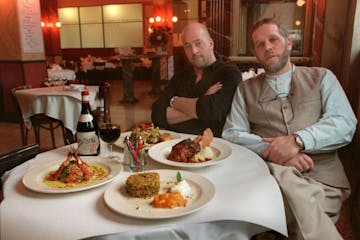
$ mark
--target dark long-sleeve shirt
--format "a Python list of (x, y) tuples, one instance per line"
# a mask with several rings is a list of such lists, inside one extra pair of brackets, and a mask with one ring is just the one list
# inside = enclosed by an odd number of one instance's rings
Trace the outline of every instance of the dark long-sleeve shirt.
[[(178, 132), (188, 133), (200, 135), (208, 127), (212, 129), (214, 136), (221, 137), (222, 129), (227, 115), (230, 109), (234, 92), (238, 84), (241, 80), (241, 76), (240, 71), (234, 66), (228, 65), (219, 59), (210, 66), (205, 68), (202, 75), (202, 79), (196, 83), (196, 75), (192, 66), (174, 75), (164, 93), (153, 103), (151, 116), (154, 124), (162, 128)], [(170, 99), (174, 96), (193, 98), (199, 98), (196, 105), (197, 119), (193, 119), (175, 124), (169, 124), (166, 115), (166, 110), (169, 105)], [(217, 82), (221, 82), (223, 85), (221, 89), (214, 94), (208, 95), (204, 95), (210, 86), (211, 86)]]

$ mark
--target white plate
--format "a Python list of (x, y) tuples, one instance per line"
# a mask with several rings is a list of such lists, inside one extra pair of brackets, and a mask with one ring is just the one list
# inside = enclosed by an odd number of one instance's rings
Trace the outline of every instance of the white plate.
[[(122, 133), (121, 132), (120, 138), (113, 144), (116, 146), (122, 148), (124, 148), (124, 140), (126, 136), (130, 136), (131, 135), (131, 131), (126, 132)], [(159, 130), (160, 132), (160, 134), (168, 133), (172, 135), (172, 139), (180, 139), (181, 137), (182, 136), (178, 133), (166, 130)]]
[(207, 204), (213, 197), (215, 193), (215, 187), (209, 180), (201, 176), (187, 171), (171, 170), (153, 170), (150, 172), (157, 172), (160, 176), (160, 193), (163, 193), (167, 189), (169, 181), (175, 182), (177, 172), (181, 173), (183, 179), (187, 181), (191, 188), (191, 198), (187, 198), (189, 203), (184, 207), (178, 207), (171, 209), (157, 208), (152, 207), (151, 203), (154, 198), (145, 199), (132, 197), (127, 194), (126, 189), (126, 180), (128, 175), (119, 182), (112, 185), (105, 191), (104, 198), (105, 202), (109, 208), (118, 213), (135, 218), (150, 219), (161, 219), (177, 217), (189, 214), (199, 210)]
[(98, 182), (87, 185), (81, 186), (72, 187), (64, 188), (53, 188), (44, 183), (44, 178), (52, 171), (56, 171), (61, 164), (65, 161), (65, 158), (60, 160), (54, 161), (50, 163), (36, 165), (28, 170), (23, 177), (22, 182), (27, 188), (36, 192), (56, 194), (54, 193), (67, 193), (81, 191), (97, 187), (107, 183), (113, 180), (117, 175), (121, 173), (123, 168), (121, 163), (109, 159), (98, 157), (88, 157), (82, 156), (81, 159), (88, 163), (92, 163), (104, 166), (106, 168), (109, 170), (108, 176)]
[(176, 139), (160, 143), (153, 146), (149, 149), (148, 154), (153, 160), (166, 165), (184, 168), (195, 168), (208, 166), (220, 163), (227, 159), (231, 155), (232, 151), (231, 147), (227, 143), (226, 141), (220, 138), (214, 138), (209, 146), (216, 148), (220, 151), (220, 155), (213, 159), (208, 161), (196, 163), (189, 163), (172, 161), (167, 159), (167, 157), (170, 153), (173, 146), (184, 139)]

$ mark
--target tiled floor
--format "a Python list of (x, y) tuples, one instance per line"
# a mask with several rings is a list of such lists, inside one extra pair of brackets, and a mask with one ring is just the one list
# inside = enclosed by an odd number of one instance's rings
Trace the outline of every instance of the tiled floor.
[[(125, 104), (120, 102), (123, 97), (123, 81), (119, 80), (112, 80), (111, 82), (110, 97), (110, 108), (111, 118), (114, 123), (120, 124), (122, 131), (128, 131), (135, 125), (139, 123), (151, 121), (151, 104), (157, 99), (158, 95), (153, 95), (149, 94), (153, 82), (144, 80), (136, 80), (134, 83), (134, 94), (137, 99), (138, 97), (139, 102), (135, 104)], [(8, 152), (21, 146), (20, 131), (17, 123), (0, 122), (0, 154)], [(46, 131), (41, 131), (41, 139), (40, 146), (42, 151), (48, 150), (52, 148), (50, 137), (50, 134)], [(60, 129), (56, 129), (56, 146), (59, 147), (64, 145), (62, 138), (62, 134)], [(31, 129), (29, 133), (28, 142), (30, 143), (35, 143), (33, 130)]]

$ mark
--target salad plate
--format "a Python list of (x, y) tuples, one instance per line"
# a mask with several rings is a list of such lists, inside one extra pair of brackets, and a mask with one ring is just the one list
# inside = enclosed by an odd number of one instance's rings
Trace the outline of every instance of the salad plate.
[(56, 187), (51, 187), (44, 181), (50, 172), (56, 171), (59, 167), (65, 160), (65, 159), (58, 160), (43, 164), (36, 165), (30, 168), (25, 174), (22, 179), (24, 186), (29, 189), (36, 192), (53, 194), (66, 193), (76, 192), (98, 187), (105, 184), (110, 182), (115, 179), (115, 177), (121, 173), (124, 167), (119, 162), (105, 158), (97, 157), (88, 157), (82, 156), (81, 159), (87, 163), (96, 165), (100, 166), (108, 171), (106, 177), (98, 181), (87, 184), (60, 188)]
[(215, 186), (206, 178), (200, 175), (191, 172), (174, 170), (153, 170), (150, 172), (157, 172), (160, 176), (160, 193), (165, 190), (170, 182), (175, 182), (177, 173), (180, 172), (183, 180), (186, 180), (191, 188), (191, 197), (188, 201), (188, 203), (185, 207), (167, 208), (154, 208), (151, 204), (153, 198), (149, 198), (147, 199), (131, 197), (126, 191), (126, 180), (129, 174), (125, 176), (119, 181), (113, 184), (105, 191), (104, 198), (106, 205), (115, 212), (126, 216), (144, 219), (162, 219), (178, 217), (192, 213), (199, 210), (205, 206), (211, 201), (215, 194)]
[(213, 148), (219, 153), (212, 159), (207, 161), (201, 162), (192, 163), (184, 162), (178, 162), (166, 159), (171, 151), (173, 146), (183, 139), (176, 139), (160, 143), (153, 146), (149, 149), (148, 154), (154, 161), (167, 165), (176, 167), (185, 168), (197, 168), (204, 167), (221, 163), (225, 161), (232, 154), (232, 150), (227, 141), (220, 138), (214, 138), (209, 146)]

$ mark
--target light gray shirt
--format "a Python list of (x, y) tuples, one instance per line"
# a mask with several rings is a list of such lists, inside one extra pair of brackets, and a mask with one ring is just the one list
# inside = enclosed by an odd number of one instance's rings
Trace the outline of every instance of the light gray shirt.
[[(310, 153), (319, 153), (326, 152), (337, 149), (348, 144), (352, 139), (355, 132), (357, 120), (349, 102), (341, 86), (336, 77), (330, 70), (326, 70), (326, 73), (320, 84), (321, 92), (322, 116), (318, 122), (306, 128), (296, 132), (304, 142), (305, 148), (303, 152)], [(252, 133), (248, 119), (247, 109), (239, 87), (238, 86), (235, 93), (230, 113), (227, 117), (223, 130), (222, 137), (227, 140), (244, 146), (261, 155), (269, 143), (263, 142), (261, 137)], [(281, 96), (285, 97), (289, 94), (292, 72), (296, 69), (293, 64), (293, 69), (281, 75), (273, 76), (266, 76), (265, 79), (275, 92)]]

